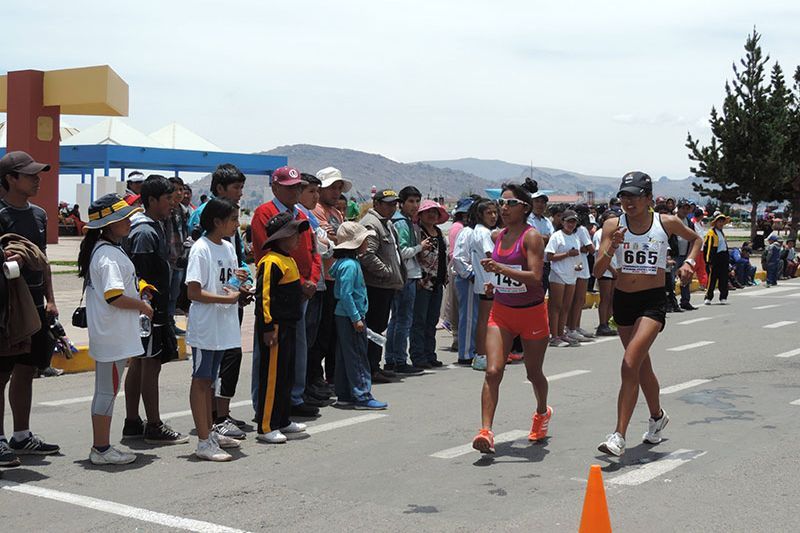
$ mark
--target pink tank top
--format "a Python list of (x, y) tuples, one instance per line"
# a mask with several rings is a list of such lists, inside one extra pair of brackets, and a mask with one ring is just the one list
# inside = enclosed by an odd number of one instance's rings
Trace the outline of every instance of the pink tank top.
[[(536, 305), (544, 301), (544, 290), (542, 284), (527, 285), (497, 273), (493, 273), (490, 278), (494, 288), (494, 300), (503, 305), (511, 307), (528, 307)], [(511, 249), (504, 252), (501, 248), (502, 239), (506, 232), (506, 228), (502, 230), (497, 237), (492, 255), (494, 261), (516, 270), (528, 270), (527, 257), (524, 248), (523, 241), (527, 232), (533, 228), (528, 226), (523, 231)]]

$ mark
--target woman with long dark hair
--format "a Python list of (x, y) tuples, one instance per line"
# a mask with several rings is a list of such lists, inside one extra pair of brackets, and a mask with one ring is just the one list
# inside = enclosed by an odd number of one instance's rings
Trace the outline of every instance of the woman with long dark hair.
[(544, 257), (544, 245), (541, 235), (526, 222), (533, 206), (529, 192), (519, 186), (511, 184), (505, 186), (498, 202), (502, 219), (505, 227), (499, 232), (490, 258), (481, 260), (482, 267), (489, 275), (486, 293), (494, 296), (488, 322), (486, 337), (487, 364), (481, 398), (482, 427), (473, 441), (473, 447), (483, 453), (495, 453), (492, 426), (499, 395), (499, 388), (509, 352), (516, 336), (521, 337), (528, 380), (532, 383), (537, 405), (529, 438), (532, 442), (546, 438), (553, 409), (547, 405), (548, 382), (542, 371), (543, 361), (549, 338), (548, 315), (542, 280)]

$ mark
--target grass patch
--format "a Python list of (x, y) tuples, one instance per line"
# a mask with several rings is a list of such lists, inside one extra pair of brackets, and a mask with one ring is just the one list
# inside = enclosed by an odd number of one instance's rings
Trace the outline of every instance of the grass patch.
[(77, 269), (75, 270), (55, 271), (52, 271), (52, 275), (64, 275), (66, 274), (77, 275), (79, 271)]
[(59, 266), (73, 266), (77, 267), (79, 262), (75, 261), (74, 261), (52, 260), (48, 262), (52, 265)]

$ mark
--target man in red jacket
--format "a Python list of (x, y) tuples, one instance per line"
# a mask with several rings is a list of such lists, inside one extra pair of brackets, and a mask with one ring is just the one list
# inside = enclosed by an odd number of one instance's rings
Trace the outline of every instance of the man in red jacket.
[[(294, 362), (294, 384), (292, 388), (291, 399), (292, 405), (291, 412), (293, 416), (307, 417), (319, 415), (319, 408), (304, 404), (307, 358), (307, 342), (305, 332), (305, 316), (308, 300), (314, 296), (321, 273), (321, 259), (315, 247), (311, 232), (302, 232), (300, 236), (299, 246), (290, 254), (297, 264), (300, 275), (304, 299), (303, 304), (303, 318), (297, 325), (296, 355)], [(257, 265), (264, 253), (263, 247), (267, 239), (266, 228), (268, 221), (278, 213), (291, 212), (297, 220), (308, 220), (305, 214), (298, 210), (296, 205), (299, 201), (301, 190), (301, 174), (297, 169), (286, 166), (274, 171), (271, 178), (271, 187), (274, 198), (258, 207), (255, 211), (251, 223), (252, 240), (254, 257)], [(252, 395), (254, 406), (256, 406), (258, 365), (260, 359), (257, 353), (258, 343), (254, 341)]]

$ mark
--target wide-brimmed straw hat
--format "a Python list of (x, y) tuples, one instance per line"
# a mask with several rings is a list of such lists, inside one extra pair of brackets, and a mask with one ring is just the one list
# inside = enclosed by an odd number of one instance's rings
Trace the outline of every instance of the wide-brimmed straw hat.
[(439, 217), (436, 224), (442, 224), (448, 220), (449, 220), (449, 216), (446, 210), (441, 205), (436, 202), (432, 200), (426, 199), (421, 204), (418, 211), (418, 214), (433, 209), (438, 211)]
[(334, 250), (357, 250), (368, 236), (376, 236), (376, 231), (368, 229), (357, 222), (347, 221), (340, 225), (336, 233), (338, 244), (334, 246)]
[(136, 213), (144, 211), (140, 206), (130, 206), (123, 198), (116, 194), (110, 193), (92, 202), (88, 210), (88, 221), (85, 227), (87, 229), (100, 229), (119, 221), (128, 218)]

